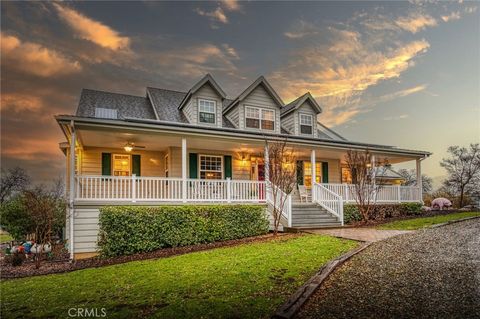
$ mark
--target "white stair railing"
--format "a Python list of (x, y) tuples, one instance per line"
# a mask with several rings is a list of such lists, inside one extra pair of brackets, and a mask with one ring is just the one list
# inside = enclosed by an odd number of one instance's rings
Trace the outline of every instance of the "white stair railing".
[(344, 225), (343, 210), (343, 201), (342, 196), (335, 193), (322, 185), (317, 183), (313, 183), (312, 190), (312, 201), (318, 204), (332, 214), (339, 218), (342, 226)]
[[(267, 193), (266, 200), (268, 204), (272, 205), (273, 208), (281, 209), (281, 214), (287, 221), (287, 226), (292, 228), (292, 201), (291, 194), (287, 194), (277, 186), (268, 181), (266, 183)], [(285, 202), (282, 209), (281, 205), (283, 200), (285, 200)], [(273, 193), (275, 191), (277, 192), (277, 196), (274, 196)]]

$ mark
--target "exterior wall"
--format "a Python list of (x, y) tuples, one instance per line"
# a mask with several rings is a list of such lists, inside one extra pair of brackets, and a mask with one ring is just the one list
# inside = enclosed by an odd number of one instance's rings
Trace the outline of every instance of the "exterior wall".
[[(211, 86), (211, 85), (207, 83), (194, 93), (191, 98), (189, 102), (183, 109), (185, 115), (191, 124), (206, 126), (211, 126), (222, 127), (222, 115), (223, 107), (221, 98)], [(199, 122), (198, 104), (198, 100), (203, 98), (209, 100), (214, 100), (216, 103), (216, 124), (211, 124), (203, 123)]]
[(99, 227), (99, 208), (97, 207), (80, 206), (75, 208), (74, 221), (74, 254), (83, 253), (88, 253), (95, 252), (97, 248), (98, 233)]
[[(317, 157), (316, 160), (317, 163), (322, 162), (328, 162), (328, 175), (329, 179), (328, 180), (329, 183), (341, 183), (341, 171), (340, 160), (336, 159), (329, 159), (321, 158)], [(303, 158), (299, 158), (299, 160), (306, 161), (310, 161), (310, 157), (301, 157)], [(317, 153), (319, 153), (318, 150)]]
[[(187, 143), (187, 175), (189, 171), (189, 163), (188, 154), (193, 153), (207, 155), (214, 155), (223, 156), (228, 155), (232, 156), (232, 179), (237, 180), (250, 180), (250, 161), (246, 160), (244, 163), (241, 159), (241, 155), (234, 152), (222, 151), (214, 151), (203, 149), (193, 149), (189, 148)], [(181, 177), (181, 148), (175, 147), (170, 147), (170, 153), (171, 173), (169, 173), (170, 177)]]
[(227, 113), (226, 117), (231, 121), (234, 126), (238, 128), (239, 126), (239, 110), (238, 106), (236, 107), (235, 107), (230, 111)]
[(280, 134), (281, 131), (280, 126), (281, 123), (280, 118), (280, 109), (264, 88), (261, 85), (252, 91), (250, 95), (248, 96), (237, 106), (239, 114), (239, 129), (243, 129), (247, 130), (265, 132), (270, 132), (268, 131), (264, 131), (247, 128), (245, 126), (245, 105), (251, 106), (255, 106), (263, 108), (275, 110), (275, 129), (272, 133)]
[(102, 175), (102, 152), (106, 152), (114, 154), (127, 154), (132, 155), (137, 154), (141, 155), (141, 176), (156, 176), (161, 177), (165, 176), (164, 167), (164, 152), (156, 151), (151, 151), (135, 150), (128, 153), (121, 149), (107, 148), (87, 147), (82, 151), (81, 168), (81, 174), (86, 175)]
[[(292, 133), (293, 135), (302, 136), (318, 137), (318, 127), (317, 114), (315, 110), (311, 105), (309, 101), (306, 101), (296, 110), (290, 113), (282, 118), (282, 123), (283, 127)], [(304, 135), (300, 133), (300, 113), (305, 114), (309, 114), (313, 116), (313, 135)]]

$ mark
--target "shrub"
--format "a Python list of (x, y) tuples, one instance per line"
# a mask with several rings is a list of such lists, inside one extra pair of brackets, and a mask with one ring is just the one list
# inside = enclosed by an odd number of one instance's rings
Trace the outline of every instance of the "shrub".
[[(402, 203), (400, 204), (378, 204), (373, 207), (370, 212), (369, 220), (380, 220), (397, 217), (416, 215), (422, 214), (422, 203)], [(362, 220), (362, 217), (358, 209), (357, 205), (353, 204), (348, 204), (344, 206), (344, 222), (348, 224)]]
[(346, 223), (346, 224), (362, 220), (362, 217), (359, 211), (357, 206), (352, 204), (348, 204), (344, 205), (344, 223)]
[(151, 251), (162, 248), (183, 246), (248, 237), (267, 233), (269, 225), (264, 205), (201, 205), (199, 206), (169, 206), (149, 207), (127, 206), (110, 206), (101, 208), (99, 217), (100, 229), (99, 247), (102, 256), (109, 257)]

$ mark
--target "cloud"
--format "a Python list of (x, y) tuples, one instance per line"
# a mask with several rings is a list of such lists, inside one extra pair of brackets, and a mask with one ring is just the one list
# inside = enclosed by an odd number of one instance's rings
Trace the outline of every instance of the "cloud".
[(102, 47), (116, 51), (117, 50), (128, 49), (130, 44), (130, 40), (128, 37), (120, 36), (118, 32), (100, 22), (91, 19), (73, 9), (54, 3), (53, 4), (62, 20), (63, 20), (75, 31), (78, 37), (92, 42)]
[(40, 98), (36, 96), (30, 96), (21, 94), (13, 93), (3, 93), (1, 96), (1, 107), (2, 111), (9, 109), (15, 110), (17, 112), (21, 112), (26, 111), (35, 112), (42, 108), (42, 103)]
[(227, 44), (222, 44), (222, 46), (227, 54), (234, 59), (240, 59), (240, 58), (236, 50), (232, 47), (231, 47)]
[(294, 39), (299, 39), (304, 37), (318, 34), (319, 32), (318, 28), (314, 25), (304, 20), (298, 20), (291, 26), (290, 30), (284, 33), (284, 34), (287, 38)]
[(461, 19), (460, 12), (458, 11), (454, 12), (450, 13), (452, 14), (441, 16), (441, 19), (445, 22)]
[(437, 21), (431, 16), (427, 14), (424, 14), (417, 12), (412, 13), (405, 17), (401, 17), (396, 20), (395, 24), (402, 29), (403, 29), (412, 33), (416, 33), (428, 27), (432, 27), (437, 25)]
[(238, 1), (236, 0), (223, 0), (221, 3), (225, 9), (225, 10), (230, 11), (240, 11), (241, 9), (241, 7)]
[(3, 68), (7, 67), (11, 68), (15, 68), (27, 73), (42, 77), (48, 77), (54, 75), (64, 75), (79, 72), (82, 68), (78, 61), (74, 61), (60, 53), (52, 49), (47, 48), (39, 44), (31, 42), (24, 42), (14, 36), (1, 33), (1, 63)]
[(215, 10), (211, 11), (205, 11), (201, 9), (198, 8), (195, 10), (199, 15), (209, 17), (212, 21), (213, 22), (219, 22), (224, 24), (228, 24), (228, 19), (223, 10), (221, 7), (217, 7)]
[(399, 120), (408, 118), (410, 116), (407, 114), (403, 114), (396, 116), (392, 116), (384, 117), (383, 120), (388, 121)]

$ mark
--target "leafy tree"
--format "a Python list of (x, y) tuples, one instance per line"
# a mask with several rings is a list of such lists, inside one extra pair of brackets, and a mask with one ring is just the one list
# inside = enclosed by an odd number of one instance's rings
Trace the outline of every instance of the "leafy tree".
[(34, 225), (27, 210), (25, 208), (24, 203), (24, 199), (23, 194), (18, 194), (15, 196), (10, 198), (1, 205), (0, 211), (0, 215), (2, 226), (15, 240), (20, 240), (25, 239), (27, 235), (33, 233), (34, 229)]
[(0, 204), (4, 204), (6, 200), (25, 189), (28, 185), (30, 181), (30, 177), (26, 174), (25, 170), (19, 167), (15, 167), (8, 170), (1, 169), (0, 190)]
[[(416, 180), (416, 171), (413, 169), (407, 170), (409, 169), (401, 169), (397, 171), (405, 180), (406, 181), (402, 184), (405, 186), (412, 186), (416, 185), (417, 181)], [(424, 174), (423, 173), (421, 177), (422, 179), (422, 191), (424, 194), (429, 193), (431, 192), (433, 188), (432, 183), (433, 183), (432, 178), (431, 178)]]
[(456, 146), (449, 146), (448, 151), (450, 157), (442, 159), (440, 165), (447, 170), (448, 176), (444, 183), (445, 188), (454, 190), (459, 197), (459, 207), (463, 207), (465, 195), (473, 195), (479, 189), (477, 189), (480, 184), (480, 144), (476, 143), (477, 144), (470, 144), (468, 148)]

